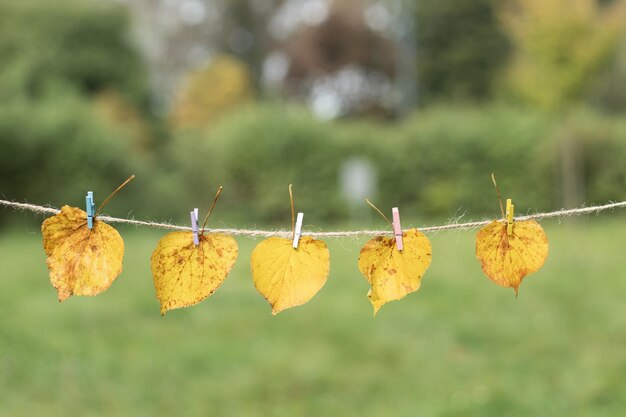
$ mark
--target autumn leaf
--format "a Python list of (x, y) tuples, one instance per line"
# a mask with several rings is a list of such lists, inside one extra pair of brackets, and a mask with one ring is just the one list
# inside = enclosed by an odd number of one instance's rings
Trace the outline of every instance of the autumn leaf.
[(63, 206), (60, 213), (45, 220), (42, 225), (43, 243), (52, 285), (57, 290), (59, 301), (63, 301), (73, 295), (93, 296), (105, 291), (121, 273), (124, 250), (124, 243), (118, 232), (112, 227), (94, 218), (93, 229), (87, 228), (87, 213), (79, 208), (67, 206)]
[(520, 285), (525, 276), (539, 270), (543, 265), (547, 257), (549, 248), (547, 236), (541, 226), (535, 221), (514, 221), (511, 236), (507, 232), (507, 222), (496, 220), (481, 228), (477, 235), (476, 242), (476, 255), (481, 263), (484, 273), (493, 281), (500, 286), (514, 288), (516, 295)]
[(298, 248), (293, 248), (291, 239), (272, 237), (260, 242), (253, 251), (251, 261), (253, 279), (256, 288), (266, 299), (272, 307), (272, 314), (276, 314), (286, 309), (304, 304), (310, 300), (325, 284), (329, 273), (329, 252), (325, 243), (307, 236), (302, 236), (299, 240)]
[(408, 229), (403, 232), (403, 241), (404, 247), (402, 251), (397, 250), (395, 237), (389, 237), (379, 236), (368, 241), (361, 250), (358, 262), (360, 272), (364, 275), (371, 287), (368, 293), (368, 297), (374, 308), (374, 315), (387, 302), (401, 299), (410, 293), (418, 290), (421, 284), (421, 279), (431, 263), (432, 255), (431, 244), (428, 238), (417, 229)]
[(208, 233), (199, 235), (199, 245), (194, 245), (192, 232), (172, 232), (163, 237), (158, 243), (156, 248), (151, 257), (151, 265), (156, 293), (161, 305), (162, 316), (169, 310), (191, 306), (197, 304), (211, 295), (219, 288), (234, 265), (238, 254), (238, 247), (234, 238), (228, 235)]

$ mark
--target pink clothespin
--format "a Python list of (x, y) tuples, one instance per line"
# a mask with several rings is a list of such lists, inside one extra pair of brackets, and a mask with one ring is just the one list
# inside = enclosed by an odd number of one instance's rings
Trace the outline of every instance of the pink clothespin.
[(198, 229), (198, 208), (196, 208), (190, 212), (191, 221), (193, 236), (193, 240), (195, 245), (198, 246), (199, 244)]
[(396, 244), (398, 251), (403, 251), (403, 242), (402, 227), (401, 229), (399, 210), (396, 206), (392, 210), (392, 220), (393, 230), (396, 240)]

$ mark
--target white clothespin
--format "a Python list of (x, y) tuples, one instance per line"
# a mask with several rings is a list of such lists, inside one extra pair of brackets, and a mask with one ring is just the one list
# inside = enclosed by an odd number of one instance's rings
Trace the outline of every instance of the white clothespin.
[(198, 208), (194, 208), (190, 213), (191, 222), (193, 235), (193, 241), (196, 246), (200, 245), (199, 244), (198, 229)]
[(399, 210), (396, 206), (392, 210), (392, 217), (393, 223), (392, 221), (394, 236), (395, 234), (396, 244), (398, 251), (403, 251), (403, 242), (402, 227), (401, 229)]
[(87, 192), (86, 201), (87, 223), (89, 229), (93, 229), (93, 222), (95, 215), (95, 206), (93, 198), (93, 194), (92, 190)]
[(294, 230), (293, 247), (294, 248), (298, 248), (299, 238), (300, 240), (301, 235), (301, 231), (303, 220), (303, 212), (298, 212)]

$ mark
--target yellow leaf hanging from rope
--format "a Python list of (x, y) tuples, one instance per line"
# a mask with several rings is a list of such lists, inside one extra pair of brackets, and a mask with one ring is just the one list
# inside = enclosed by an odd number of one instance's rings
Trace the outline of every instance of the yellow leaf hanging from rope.
[(549, 247), (547, 236), (541, 226), (535, 221), (515, 221), (512, 225), (512, 232), (509, 236), (507, 229), (507, 222), (496, 220), (481, 228), (477, 235), (476, 242), (476, 255), (481, 263), (483, 271), (492, 281), (501, 286), (514, 288), (516, 295), (522, 281), (526, 275), (538, 271), (543, 265), (548, 255)]
[(255, 287), (266, 299), (272, 307), (272, 314), (276, 314), (285, 309), (301, 305), (309, 301), (325, 285), (329, 272), (329, 252), (325, 243), (307, 236), (302, 236), (299, 240), (298, 248), (293, 248), (293, 241), (287, 238), (271, 237), (259, 243), (253, 251), (251, 261), (252, 271)]
[(202, 234), (199, 238), (199, 245), (194, 245), (192, 232), (172, 232), (163, 237), (159, 242), (151, 258), (152, 271), (156, 293), (161, 305), (162, 316), (169, 310), (195, 305), (208, 297), (218, 289), (234, 265), (238, 254), (238, 248), (235, 240), (232, 236), (221, 234)]
[(364, 275), (371, 287), (368, 293), (368, 297), (374, 308), (374, 315), (387, 302), (401, 299), (410, 293), (418, 290), (421, 284), (421, 279), (430, 264), (432, 257), (431, 243), (428, 238), (417, 229), (408, 229), (402, 233), (404, 246), (402, 251), (397, 250), (395, 237), (380, 236), (368, 241), (361, 250), (358, 262), (360, 272)]
[(303, 213), (298, 213), (298, 221), (296, 225), (292, 184), (289, 188), (291, 208), (292, 232), (292, 239), (271, 237), (259, 243), (252, 252), (251, 265), (253, 278), (256, 289), (264, 296), (271, 306), (274, 315), (285, 309), (305, 304), (325, 285), (330, 270), (329, 257), (329, 252), (325, 243), (308, 236), (301, 236)]
[(496, 220), (488, 224), (479, 230), (476, 239), (476, 255), (481, 263), (483, 271), (492, 281), (501, 286), (513, 288), (517, 296), (522, 281), (528, 274), (538, 271), (543, 265), (547, 257), (549, 248), (547, 236), (541, 226), (534, 220), (514, 221), (514, 206), (510, 198), (506, 200), (506, 210), (493, 172), (491, 178), (497, 194), (502, 215), (505, 220)]
[(57, 291), (59, 301), (63, 301), (73, 295), (90, 296), (96, 295), (108, 289), (122, 271), (122, 263), (124, 252), (124, 243), (118, 232), (112, 227), (97, 219), (97, 215), (113, 196), (136, 176), (132, 175), (104, 200), (96, 213), (91, 212), (93, 226), (90, 230), (88, 226), (88, 214), (79, 208), (67, 206), (63, 206), (58, 214), (45, 220), (42, 225), (43, 246), (46, 254), (51, 283)]
[(220, 185), (199, 233), (198, 231), (197, 208), (190, 213), (192, 222), (192, 232), (172, 232), (165, 236), (159, 241), (151, 259), (151, 264), (156, 294), (161, 306), (162, 316), (169, 310), (195, 305), (208, 297), (218, 289), (234, 265), (238, 254), (238, 247), (234, 238), (228, 235), (216, 233), (204, 234), (206, 224), (224, 188)]
[(93, 229), (87, 227), (87, 213), (79, 208), (63, 206), (60, 213), (45, 220), (42, 225), (43, 243), (46, 254), (51, 283), (57, 291), (59, 301), (63, 301), (73, 295), (93, 296), (106, 290), (121, 273), (124, 250), (124, 243), (118, 232), (112, 227), (94, 218)]

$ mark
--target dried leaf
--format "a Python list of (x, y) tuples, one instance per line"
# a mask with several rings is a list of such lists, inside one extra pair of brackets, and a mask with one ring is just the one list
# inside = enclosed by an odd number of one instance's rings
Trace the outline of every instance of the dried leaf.
[(476, 240), (476, 256), (480, 261), (484, 272), (492, 281), (501, 286), (515, 288), (516, 295), (524, 277), (529, 274), (538, 271), (543, 265), (547, 257), (549, 248), (547, 236), (541, 226), (535, 221), (517, 221), (513, 223), (512, 236), (507, 235), (507, 223), (497, 220), (485, 226), (478, 232)]
[(59, 301), (63, 301), (73, 295), (82, 295), (91, 296), (96, 295), (108, 289), (121, 272), (124, 252), (124, 243), (118, 232), (113, 227), (94, 218), (93, 229), (88, 229), (87, 224), (87, 213), (79, 208), (67, 206), (63, 206), (60, 213), (45, 220), (42, 225), (43, 244), (47, 257), (47, 263), (50, 274), (50, 281), (58, 293)]
[(235, 239), (231, 236), (223, 234), (203, 234), (199, 236), (199, 246), (193, 245), (193, 232), (172, 232), (163, 237), (158, 243), (156, 248), (151, 257), (151, 265), (156, 293), (161, 305), (162, 316), (169, 310), (195, 305), (213, 294), (221, 285), (234, 265), (238, 254), (238, 247)]
[(272, 314), (276, 314), (285, 309), (305, 304), (325, 285), (329, 272), (329, 252), (325, 243), (307, 236), (302, 236), (299, 241), (298, 248), (293, 248), (291, 239), (272, 237), (260, 242), (253, 251), (251, 260), (252, 272), (256, 289), (263, 295), (272, 307)]
[(358, 263), (360, 272), (364, 275), (371, 286), (368, 295), (374, 309), (374, 315), (387, 302), (401, 299), (410, 293), (418, 290), (420, 286), (422, 277), (428, 268), (432, 258), (431, 244), (428, 238), (417, 229), (408, 229), (403, 232), (403, 241), (404, 247), (402, 251), (397, 250), (395, 237), (388, 237), (380, 236), (368, 241), (361, 250)]

